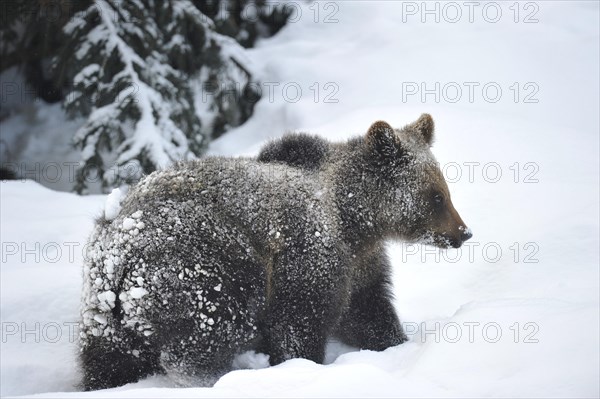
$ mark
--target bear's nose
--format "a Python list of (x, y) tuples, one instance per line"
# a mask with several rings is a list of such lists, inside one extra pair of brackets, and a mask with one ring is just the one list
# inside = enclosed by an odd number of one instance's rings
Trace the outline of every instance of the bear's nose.
[(461, 239), (463, 242), (469, 240), (471, 237), (472, 239), (472, 233), (470, 229), (468, 228), (464, 228), (461, 233)]

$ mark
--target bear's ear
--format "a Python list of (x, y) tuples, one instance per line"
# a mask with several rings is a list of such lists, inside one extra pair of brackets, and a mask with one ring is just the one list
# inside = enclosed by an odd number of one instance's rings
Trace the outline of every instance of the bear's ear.
[(400, 150), (399, 139), (394, 130), (387, 122), (382, 121), (374, 122), (369, 129), (366, 136), (366, 141), (369, 148), (372, 152), (384, 157), (393, 157), (397, 156)]
[(410, 128), (415, 131), (422, 136), (425, 142), (430, 146), (433, 144), (434, 136), (434, 122), (430, 114), (425, 113), (420, 116), (418, 120), (409, 125)]

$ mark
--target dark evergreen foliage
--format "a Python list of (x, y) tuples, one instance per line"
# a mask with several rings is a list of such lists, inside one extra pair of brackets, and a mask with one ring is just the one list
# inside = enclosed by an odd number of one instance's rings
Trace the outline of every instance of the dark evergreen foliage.
[(73, 143), (82, 152), (82, 164), (78, 171), (75, 189), (82, 193), (100, 175), (103, 190), (139, 179), (141, 175), (165, 166), (175, 160), (190, 159), (202, 154), (209, 140), (246, 121), (251, 115), (260, 94), (252, 88), (256, 86), (240, 45), (251, 46), (258, 37), (271, 35), (282, 27), (289, 14), (283, 6), (271, 6), (267, 2), (246, 0), (228, 1), (155, 0), (37, 1), (21, 2), (3, 0), (0, 36), (1, 71), (13, 66), (20, 67), (26, 81), (47, 102), (61, 101), (70, 117), (84, 119), (83, 125), (75, 135)]
[(286, 23), (294, 10), (283, 2), (276, 2), (264, 0), (193, 0), (195, 5), (206, 15), (215, 21), (216, 30), (220, 33), (232, 37), (245, 47), (252, 47), (258, 38), (271, 36), (277, 33)]
[(49, 61), (55, 56), (63, 41), (62, 28), (75, 13), (88, 7), (91, 1), (87, 0), (77, 1), (38, 1), (0, 0), (0, 72), (12, 67), (19, 67), (28, 83), (35, 92), (36, 96), (47, 102), (52, 103), (62, 100), (64, 93), (64, 88), (57, 85), (49, 67)]

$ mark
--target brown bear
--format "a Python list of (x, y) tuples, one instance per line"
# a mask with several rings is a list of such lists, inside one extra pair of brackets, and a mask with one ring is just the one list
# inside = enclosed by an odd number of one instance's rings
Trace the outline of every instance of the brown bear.
[(250, 159), (212, 158), (182, 163), (147, 176), (127, 193), (115, 218), (100, 218), (90, 239), (90, 252), (84, 267), (81, 344), (81, 356), (85, 389), (97, 389), (121, 385), (154, 373), (166, 373), (185, 383), (207, 385), (229, 370), (234, 355), (249, 348), (265, 352), (273, 365), (298, 356), (322, 363), (327, 338), (334, 335), (350, 345), (379, 351), (407, 340), (390, 300), (390, 269), (381, 243), (390, 238), (456, 248), (472, 236), (451, 204), (449, 191), (430, 149), (433, 138), (433, 120), (425, 114), (416, 122), (396, 131), (383, 121), (373, 123), (366, 135), (335, 146), (319, 139), (307, 141), (321, 150), (308, 167), (302, 162), (306, 155), (295, 156), (297, 162), (277, 163)]

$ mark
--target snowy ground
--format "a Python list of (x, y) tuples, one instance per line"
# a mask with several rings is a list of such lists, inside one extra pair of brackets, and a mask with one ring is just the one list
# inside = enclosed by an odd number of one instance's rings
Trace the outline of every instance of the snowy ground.
[[(248, 54), (263, 82), (270, 82), (251, 121), (219, 139), (211, 148), (212, 154), (253, 155), (265, 140), (289, 130), (306, 130), (337, 141), (362, 132), (377, 118), (398, 126), (411, 122), (422, 112), (430, 112), (436, 121), (437, 138), (434, 150), (449, 180), (455, 206), (475, 235), (464, 249), (445, 252), (392, 243), (389, 249), (394, 265), (397, 309), (412, 340), (383, 352), (355, 351), (335, 343), (330, 346), (327, 366), (299, 359), (271, 368), (231, 371), (212, 388), (175, 389), (167, 379), (157, 377), (116, 389), (84, 394), (76, 391), (76, 350), (70, 329), (78, 318), (81, 254), (85, 238), (105, 201), (105, 196), (81, 197), (51, 190), (33, 182), (1, 182), (1, 394), (53, 397), (220, 397), (246, 396), (341, 397), (489, 397), (599, 397), (599, 115), (599, 8), (597, 2), (519, 2), (519, 22), (515, 22), (513, 2), (501, 3), (501, 21), (491, 24), (495, 9), (483, 2), (472, 10), (473, 23), (469, 22), (469, 8), (459, 1), (462, 19), (450, 24), (457, 12), (440, 2), (440, 23), (431, 14), (421, 23), (422, 2), (321, 2), (302, 7), (298, 20)], [(40, 107), (34, 119), (15, 116), (2, 123), (3, 137), (37, 124), (38, 132), (60, 132), (60, 110)], [(264, 366), (264, 358), (249, 355), (239, 363), (256, 367)], [(31, 157), (44, 149), (34, 137), (25, 147)], [(421, 99), (422, 85), (433, 92)], [(462, 98), (456, 101), (456, 87), (462, 88)], [(538, 19), (538, 23), (524, 23), (525, 17)], [(440, 86), (437, 102), (434, 94), (436, 81)], [(64, 161), (63, 154), (56, 154), (54, 161)], [(294, 103), (298, 86), (303, 93)], [(497, 87), (503, 92), (494, 103)]]

